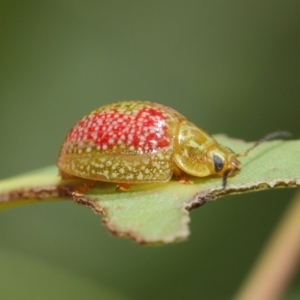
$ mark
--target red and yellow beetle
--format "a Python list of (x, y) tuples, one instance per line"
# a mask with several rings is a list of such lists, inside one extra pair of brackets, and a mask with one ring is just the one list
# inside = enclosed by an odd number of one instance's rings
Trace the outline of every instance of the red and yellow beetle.
[(160, 104), (143, 101), (125, 101), (106, 105), (95, 110), (81, 119), (69, 132), (62, 146), (57, 163), (62, 178), (77, 177), (97, 181), (116, 182), (120, 190), (128, 190), (131, 184), (169, 181), (174, 174), (180, 182), (187, 183), (192, 182), (186, 177), (186, 173), (196, 177), (203, 177), (216, 174), (223, 177), (223, 186), (225, 189), (227, 177), (233, 175), (235, 171), (241, 169), (241, 164), (237, 157), (246, 156), (248, 152), (262, 142), (274, 137), (290, 135), (286, 132), (278, 131), (265, 136), (244, 153), (236, 154), (228, 148), (219, 144), (209, 133), (198, 127), (172, 108)]

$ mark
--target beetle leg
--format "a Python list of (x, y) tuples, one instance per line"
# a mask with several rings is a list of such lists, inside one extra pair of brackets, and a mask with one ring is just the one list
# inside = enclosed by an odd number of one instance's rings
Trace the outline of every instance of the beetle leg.
[(116, 191), (129, 191), (131, 187), (132, 184), (128, 183), (121, 183), (116, 186)]
[[(89, 180), (89, 181), (85, 183), (80, 186), (74, 191), (71, 193), (75, 196), (81, 196), (85, 194), (88, 190), (96, 184), (96, 181), (92, 180)], [(60, 175), (62, 180), (75, 179), (80, 179), (79, 177), (72, 175), (70, 175), (60, 170), (59, 171), (59, 175)]]
[(91, 180), (89, 181), (78, 188), (73, 192), (73, 195), (77, 196), (81, 196), (85, 194), (88, 190), (96, 184), (96, 181), (93, 181)]
[(173, 173), (179, 182), (185, 184), (193, 184), (193, 181), (188, 178), (185, 172), (184, 172), (175, 164), (174, 163), (173, 172)]
[(187, 176), (183, 175), (182, 175), (178, 177), (177, 178), (180, 183), (187, 184), (193, 184), (193, 181), (188, 178)]

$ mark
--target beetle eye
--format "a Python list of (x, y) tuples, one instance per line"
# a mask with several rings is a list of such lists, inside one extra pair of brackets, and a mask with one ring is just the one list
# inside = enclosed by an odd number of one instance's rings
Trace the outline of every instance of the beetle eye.
[(222, 170), (224, 165), (223, 166), (223, 161), (219, 156), (215, 155), (214, 154), (213, 159), (215, 170), (217, 172), (218, 172)]

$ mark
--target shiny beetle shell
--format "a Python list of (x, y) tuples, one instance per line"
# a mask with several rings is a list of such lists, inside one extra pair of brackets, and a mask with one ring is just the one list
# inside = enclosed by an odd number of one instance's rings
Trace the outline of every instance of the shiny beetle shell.
[(173, 174), (181, 180), (187, 174), (200, 177), (216, 174), (223, 176), (224, 172), (231, 173), (240, 168), (240, 164), (235, 153), (229, 149), (217, 143), (213, 137), (203, 130), (197, 127), (174, 109), (160, 104), (142, 101), (124, 101), (100, 107), (81, 119), (69, 132), (62, 146), (57, 163), (58, 167), (63, 178), (73, 176), (92, 180), (122, 183), (136, 183), (165, 182), (171, 179)]

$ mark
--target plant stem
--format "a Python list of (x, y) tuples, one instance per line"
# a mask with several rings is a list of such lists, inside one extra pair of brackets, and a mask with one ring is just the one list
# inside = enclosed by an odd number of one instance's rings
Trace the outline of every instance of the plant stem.
[(300, 189), (296, 194), (290, 206), (278, 226), (249, 275), (247, 279), (239, 291), (235, 298), (237, 300), (270, 300), (279, 299), (282, 294), (289, 283), (296, 270), (300, 256)]

